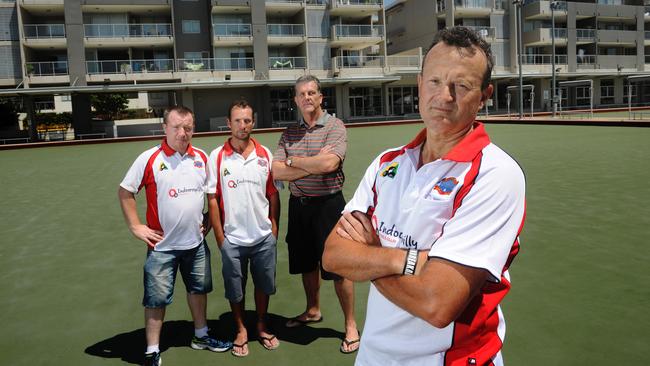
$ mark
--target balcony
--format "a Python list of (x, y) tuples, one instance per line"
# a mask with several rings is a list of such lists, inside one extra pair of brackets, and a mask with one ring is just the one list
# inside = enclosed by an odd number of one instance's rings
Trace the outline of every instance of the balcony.
[(269, 68), (272, 70), (300, 69), (306, 68), (306, 57), (269, 57)]
[(169, 47), (173, 46), (173, 36), (171, 23), (145, 23), (143, 24), (84, 24), (85, 42), (86, 46), (101, 47), (115, 47), (148, 46)]
[(387, 56), (385, 65), (387, 72), (394, 73), (419, 73), (421, 66), (421, 55), (410, 55), (408, 56)]
[(252, 35), (251, 24), (218, 24), (213, 24), (213, 44), (216, 46), (239, 46), (252, 45)]
[[(64, 0), (20, 0), (20, 7), (30, 12), (41, 13), (45, 11), (50, 15), (58, 14), (63, 15), (64, 13)], [(1, 1), (4, 3), (16, 3), (16, 1)]]
[[(522, 60), (522, 64), (527, 65), (552, 65), (552, 54), (524, 54)], [(568, 60), (567, 55), (555, 55), (555, 63), (561, 65), (566, 65)]]
[(454, 0), (455, 12), (455, 16), (459, 18), (467, 17), (486, 16), (490, 15), (493, 11), (492, 6), (492, 1), (486, 0)]
[(25, 62), (25, 70), (28, 77), (29, 77), (30, 83), (65, 83), (69, 82), (68, 69), (68, 65), (67, 61), (50, 61), (46, 62)]
[(446, 11), (446, 0), (437, 0), (436, 5), (436, 10), (439, 15), (440, 16), (444, 16), (444, 15)]
[(556, 3), (556, 6), (554, 10), (554, 15), (556, 19), (562, 20), (566, 19), (567, 11), (567, 5), (566, 1), (547, 1), (544, 0), (540, 1), (526, 1), (524, 6), (522, 10), (522, 14), (525, 19), (530, 20), (551, 20), (551, 3)]
[(290, 17), (300, 12), (304, 7), (304, 0), (268, 0), (264, 2), (266, 7), (266, 12), (274, 15), (275, 16), (283, 16)]
[(330, 14), (333, 16), (340, 16), (344, 17), (349, 16), (363, 16), (369, 14), (376, 13), (381, 10), (383, 1), (379, 0), (330, 0)]
[(596, 67), (596, 55), (586, 55), (582, 54), (584, 55), (578, 55), (576, 56), (577, 68), (580, 69), (595, 69)]
[[(553, 41), (551, 36), (552, 32), (552, 28), (538, 28), (524, 33), (523, 38), (523, 43), (527, 46), (548, 46), (552, 45)], [(567, 35), (568, 33), (566, 28), (555, 28), (555, 46), (565, 46), (567, 43)]]
[(623, 46), (634, 47), (636, 44), (636, 31), (616, 30), (598, 30), (596, 34), (597, 34), (598, 45), (609, 46)]
[(62, 49), (66, 49), (66, 37), (64, 24), (27, 24), (23, 26), (24, 32), (24, 43), (27, 47), (38, 49), (49, 49), (53, 48)]
[(625, 69), (633, 69), (635, 72), (637, 68), (637, 55), (597, 55), (597, 65), (599, 69), (609, 69), (613, 71), (615, 70), (619, 71)]
[(579, 44), (583, 44), (592, 43), (596, 42), (596, 31), (593, 29), (576, 29), (576, 43)]
[(248, 71), (253, 70), (254, 62), (254, 58), (201, 58), (199, 59), (180, 59), (176, 60), (176, 70), (179, 71), (191, 72), (202, 71)]
[(368, 75), (383, 75), (383, 69), (385, 61), (384, 56), (368, 55), (363, 56), (338, 56), (333, 58), (332, 63), (333, 71), (339, 73), (339, 77), (343, 73), (347, 72), (350, 75), (357, 75), (361, 74)]
[(271, 45), (294, 46), (298, 45), (304, 42), (305, 38), (304, 24), (267, 24), (268, 38), (268, 44)]
[(384, 36), (384, 27), (381, 25), (349, 25), (337, 24), (332, 27), (331, 44), (332, 47), (339, 47), (344, 46), (349, 49), (362, 49), (376, 44), (382, 41)]
[(127, 74), (138, 73), (150, 73), (173, 72), (174, 60), (172, 59), (143, 59), (139, 60), (108, 60), (86, 61), (88, 75), (101, 74), (114, 74), (123, 73)]

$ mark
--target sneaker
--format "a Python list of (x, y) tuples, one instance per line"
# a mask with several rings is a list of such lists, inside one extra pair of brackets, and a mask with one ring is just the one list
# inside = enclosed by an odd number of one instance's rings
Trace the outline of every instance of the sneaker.
[(151, 353), (145, 354), (144, 366), (161, 366), (162, 362), (160, 352), (155, 352)]
[(205, 336), (201, 338), (194, 336), (191, 342), (191, 348), (199, 350), (208, 349), (214, 352), (224, 352), (232, 348), (232, 343), (227, 341), (223, 341), (212, 338)]

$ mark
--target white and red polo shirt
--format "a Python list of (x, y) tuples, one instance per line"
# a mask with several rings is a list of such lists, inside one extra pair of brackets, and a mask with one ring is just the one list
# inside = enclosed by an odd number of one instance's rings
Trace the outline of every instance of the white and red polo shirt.
[(499, 304), (511, 286), (507, 270), (519, 248), (518, 236), (522, 227), (525, 214), (525, 181), (523, 171), (512, 158), (491, 142), (481, 123), (476, 122), (472, 131), (444, 157), (417, 168), (421, 149), (426, 138), (425, 129), (410, 143), (400, 148), (385, 151), (376, 158), (367, 170), (354, 196), (345, 207), (345, 211), (362, 211), (370, 214), (382, 246), (396, 248), (415, 248), (429, 251), (429, 257), (441, 258), (470, 267), (486, 269), (492, 276), (458, 319), (444, 329), (439, 329), (405, 311), (388, 300), (371, 284), (364, 333), (356, 365), (474, 365), (499, 364), (501, 358), (500, 351), (505, 334), (505, 325)]
[(272, 232), (269, 207), (269, 197), (277, 193), (271, 173), (272, 157), (270, 150), (251, 138), (255, 148), (246, 158), (233, 150), (229, 139), (224, 145), (217, 148), (210, 153), (208, 168), (209, 175), (207, 193), (216, 194), (220, 210), (221, 221), (225, 235), (230, 243), (242, 246), (252, 246), (258, 243)]
[(184, 155), (175, 151), (164, 140), (161, 144), (142, 153), (135, 161), (120, 184), (121, 187), (135, 194), (144, 186), (146, 192), (147, 206), (146, 218), (148, 227), (164, 232), (163, 240), (157, 243), (154, 250), (158, 251), (183, 250), (194, 248), (202, 242), (203, 236), (200, 230), (203, 218), (203, 212), (207, 179), (207, 172), (206, 167), (207, 157), (205, 152), (190, 145)]

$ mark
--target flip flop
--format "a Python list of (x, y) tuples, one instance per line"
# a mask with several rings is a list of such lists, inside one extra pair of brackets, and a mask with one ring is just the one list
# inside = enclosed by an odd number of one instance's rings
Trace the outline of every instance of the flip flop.
[(272, 341), (278, 338), (274, 335), (268, 336), (270, 337), (259, 336), (258, 341), (265, 349), (270, 350), (274, 350), (278, 348), (280, 344), (279, 341), (276, 345), (268, 346), (266, 342), (268, 342), (272, 344)]
[(231, 354), (236, 357), (244, 357), (248, 356), (249, 352), (249, 350), (247, 350), (244, 352), (236, 352), (235, 347), (237, 347), (241, 349), (243, 349), (244, 346), (248, 344), (248, 341), (245, 342), (241, 344), (239, 344), (233, 343), (233, 346), (231, 350)]
[(345, 351), (344, 346), (350, 347), (350, 346), (355, 344), (359, 344), (360, 340), (360, 332), (359, 334), (359, 338), (352, 340), (348, 340), (346, 337), (342, 342), (340, 348), (340, 352), (344, 354), (350, 354), (356, 352), (359, 348), (359, 346), (351, 350)]
[(289, 319), (285, 325), (285, 327), (290, 328), (295, 328), (300, 326), (304, 326), (309, 324), (322, 322), (323, 320), (323, 316), (318, 317), (320, 318), (314, 319), (309, 319), (305, 320), (299, 319), (299, 316), (296, 316), (296, 317)]

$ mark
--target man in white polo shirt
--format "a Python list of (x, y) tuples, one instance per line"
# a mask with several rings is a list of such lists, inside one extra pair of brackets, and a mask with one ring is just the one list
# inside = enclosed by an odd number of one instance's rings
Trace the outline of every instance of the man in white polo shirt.
[[(145, 356), (145, 365), (159, 365), (161, 361), (159, 343), (166, 306), (172, 302), (176, 273), (179, 268), (187, 291), (187, 300), (194, 320), (195, 335), (190, 343), (192, 348), (222, 352), (230, 349), (231, 343), (209, 338), (206, 317), (207, 295), (212, 289), (210, 254), (204, 236), (209, 229), (203, 214), (207, 176), (206, 166), (207, 158), (206, 153), (190, 144), (194, 126), (194, 117), (192, 111), (182, 106), (176, 106), (165, 111), (163, 122), (165, 137), (161, 144), (146, 151), (137, 158), (121, 183), (118, 194), (123, 213), (128, 226), (133, 235), (147, 244), (148, 248), (144, 269), (144, 285), (145, 329), (147, 345)], [(135, 195), (143, 186), (146, 191), (147, 209), (146, 216), (147, 224), (142, 224), (137, 213)]]
[(508, 269), (519, 249), (519, 236), (525, 215), (525, 184), (523, 172), (513, 159), (491, 142), (482, 124), (474, 120), (493, 90), (490, 78), (493, 63), (489, 44), (473, 31), (462, 26), (439, 30), (433, 44), (426, 56), (418, 80), (420, 111), (425, 127), (410, 144), (383, 152), (372, 162), (337, 226), (328, 238), (322, 264), (329, 270), (356, 281), (371, 281), (366, 322), (356, 365), (502, 365), (501, 348), (505, 333), (505, 325), (499, 304), (510, 288)]
[(231, 103), (227, 124), (231, 131), (231, 136), (224, 144), (211, 152), (208, 162), (209, 181), (208, 186), (208, 200), (210, 216), (217, 242), (221, 251), (223, 265), (222, 269), (226, 297), (230, 302), (237, 330), (231, 353), (238, 357), (245, 357), (249, 353), (247, 332), (244, 322), (244, 302), (249, 263), (255, 289), (254, 295), (257, 315), (257, 336), (260, 343), (266, 350), (275, 350), (279, 345), (279, 340), (267, 329), (266, 318), (270, 295), (275, 294), (276, 252), (276, 241), (278, 233), (278, 222), (280, 210), (279, 196), (274, 184), (271, 172), (272, 156), (269, 150), (250, 136), (255, 123), (253, 107), (245, 100), (241, 99)]

